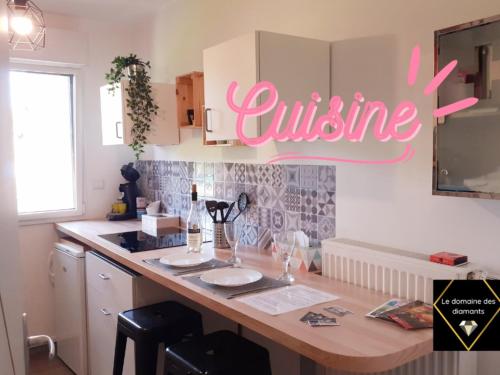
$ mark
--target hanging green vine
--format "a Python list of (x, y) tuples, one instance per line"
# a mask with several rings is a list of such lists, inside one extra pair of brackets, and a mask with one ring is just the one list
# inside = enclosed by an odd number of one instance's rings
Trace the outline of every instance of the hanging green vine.
[(131, 120), (133, 125), (131, 131), (132, 141), (129, 145), (133, 150), (137, 160), (144, 151), (144, 147), (147, 142), (147, 137), (151, 129), (151, 124), (154, 116), (157, 115), (159, 108), (153, 100), (152, 93), (151, 79), (147, 70), (151, 68), (149, 61), (145, 62), (138, 58), (135, 54), (131, 54), (127, 57), (119, 56), (112, 61), (113, 65), (105, 77), (110, 87), (110, 92), (114, 93), (119, 86), (120, 81), (125, 78), (129, 79), (129, 84), (126, 88), (127, 95), (126, 104), (129, 111), (127, 113)]

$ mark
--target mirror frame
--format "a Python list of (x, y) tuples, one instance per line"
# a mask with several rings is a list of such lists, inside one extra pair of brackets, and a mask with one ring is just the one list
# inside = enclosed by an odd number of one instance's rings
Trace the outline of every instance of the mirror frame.
[[(437, 140), (437, 135), (438, 119), (434, 117), (433, 124), (433, 156), (432, 195), (441, 196), (461, 197), (487, 199), (496, 200), (500, 200), (500, 193), (472, 192), (447, 191), (438, 189), (438, 169), (437, 161), (438, 157)], [(439, 38), (444, 35), (455, 32), (460, 31), (487, 24), (500, 21), (500, 15), (496, 15), (494, 16), (480, 19), (453, 26), (438, 30), (434, 32), (434, 75), (439, 71), (439, 62), (438, 58), (439, 46)], [(438, 100), (437, 91), (434, 96), (434, 108), (437, 108)]]

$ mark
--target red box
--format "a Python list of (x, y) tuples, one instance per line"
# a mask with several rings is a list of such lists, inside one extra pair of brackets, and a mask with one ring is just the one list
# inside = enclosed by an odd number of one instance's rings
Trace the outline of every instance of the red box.
[(430, 258), (429, 258), (431, 262), (439, 263), (448, 265), (453, 266), (459, 265), (467, 262), (468, 261), (468, 257), (467, 256), (454, 253), (446, 252), (439, 252), (434, 254), (430, 255)]

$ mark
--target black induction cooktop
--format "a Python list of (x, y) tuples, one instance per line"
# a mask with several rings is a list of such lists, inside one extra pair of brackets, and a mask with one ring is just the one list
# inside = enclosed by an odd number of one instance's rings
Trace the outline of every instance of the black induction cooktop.
[(132, 253), (152, 250), (186, 245), (186, 232), (178, 228), (165, 228), (158, 230), (157, 236), (153, 236), (141, 231), (136, 231), (99, 235), (101, 237), (127, 250)]

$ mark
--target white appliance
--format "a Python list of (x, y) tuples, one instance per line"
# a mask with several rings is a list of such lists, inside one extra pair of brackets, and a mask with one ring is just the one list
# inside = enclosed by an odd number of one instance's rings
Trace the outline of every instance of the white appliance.
[(85, 249), (80, 245), (62, 239), (59, 243), (55, 243), (53, 262), (53, 274), (55, 290), (55, 307), (57, 355), (69, 368), (78, 375), (87, 375), (87, 348), (86, 325), (86, 301), (85, 278)]

